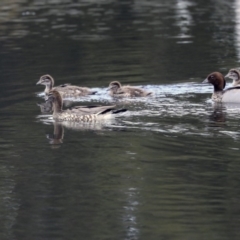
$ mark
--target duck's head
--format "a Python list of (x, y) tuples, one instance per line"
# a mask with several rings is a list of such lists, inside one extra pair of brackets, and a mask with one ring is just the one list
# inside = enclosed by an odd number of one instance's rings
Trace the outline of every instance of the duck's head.
[(207, 77), (202, 83), (209, 83), (213, 85), (214, 87), (214, 91), (221, 91), (225, 88), (226, 82), (223, 75), (219, 72), (214, 72), (210, 74)]
[(46, 103), (54, 105), (53, 106), (53, 112), (56, 113), (62, 111), (62, 109), (63, 103), (62, 98), (59, 92), (55, 90), (51, 90), (53, 91), (50, 91), (47, 95), (45, 99), (46, 99)]
[(231, 69), (225, 77), (225, 78), (229, 78), (233, 80), (232, 85), (235, 86), (240, 85), (240, 71), (236, 69)]
[(50, 75), (46, 74), (46, 75), (41, 76), (39, 80), (36, 84), (39, 85), (43, 85), (47, 86), (51, 88), (54, 86), (54, 80)]
[(109, 90), (113, 91), (111, 92), (116, 92), (120, 87), (121, 89), (121, 83), (117, 81), (112, 81), (109, 85), (108, 91)]

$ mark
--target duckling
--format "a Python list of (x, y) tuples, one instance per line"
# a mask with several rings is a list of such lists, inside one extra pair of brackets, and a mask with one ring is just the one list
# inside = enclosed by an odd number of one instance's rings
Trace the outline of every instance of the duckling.
[(212, 95), (212, 100), (215, 102), (225, 102), (240, 103), (240, 87), (234, 87), (228, 88), (224, 90), (226, 83), (224, 76), (219, 72), (214, 72), (210, 74), (209, 74), (205, 80), (204, 79), (203, 83), (211, 83), (214, 87), (214, 91)]
[(46, 86), (44, 91), (46, 95), (47, 94), (52, 90), (56, 90), (60, 93), (63, 98), (70, 97), (76, 97), (83, 96), (92, 95), (96, 93), (96, 91), (92, 91), (92, 90), (86, 87), (75, 86), (70, 84), (63, 84), (59, 86), (55, 87), (53, 87), (54, 85), (54, 81), (53, 77), (47, 74), (40, 77), (40, 79), (37, 83), (37, 85), (44, 85)]
[(53, 119), (60, 121), (65, 121), (86, 122), (93, 122), (99, 120), (108, 118), (113, 116), (117, 114), (118, 113), (128, 111), (125, 109), (115, 109), (115, 106), (78, 106), (71, 109), (66, 110), (62, 110), (63, 103), (62, 98), (59, 92), (55, 90), (51, 90), (53, 91), (50, 91), (47, 97), (47, 102), (52, 102), (53, 106)]
[(115, 97), (145, 97), (153, 94), (151, 93), (153, 92), (149, 92), (143, 89), (137, 87), (129, 86), (122, 86), (120, 82), (116, 81), (112, 81), (109, 85), (109, 88), (108, 88), (110, 96)]
[(240, 86), (240, 71), (237, 69), (230, 69), (228, 73), (225, 77), (225, 78), (229, 78), (233, 80), (232, 85), (233, 87)]

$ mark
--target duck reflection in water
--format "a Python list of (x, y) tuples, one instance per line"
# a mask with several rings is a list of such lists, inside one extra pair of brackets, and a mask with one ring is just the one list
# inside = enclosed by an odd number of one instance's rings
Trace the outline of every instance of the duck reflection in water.
[(213, 106), (213, 111), (209, 116), (209, 121), (210, 119), (209, 126), (212, 127), (225, 127), (226, 125), (226, 118), (227, 114), (225, 105), (224, 105), (220, 103), (214, 103)]
[(89, 130), (94, 131), (99, 135), (103, 134), (103, 131), (101, 130), (108, 130), (113, 128), (111, 128), (115, 122), (115, 119), (112, 119), (107, 122), (108, 123), (104, 122), (104, 124), (99, 122), (86, 123), (72, 122), (54, 122), (53, 125), (54, 127), (53, 134), (46, 134), (46, 138), (49, 140), (49, 144), (55, 146), (52, 148), (57, 148), (63, 143), (64, 133), (64, 129), (65, 127), (68, 129), (80, 131), (87, 131)]
[(214, 122), (215, 126), (222, 126), (220, 127), (226, 126), (227, 120), (228, 120), (227, 117), (230, 118), (237, 119), (239, 118), (240, 110), (240, 104), (238, 103), (216, 103), (214, 104), (213, 105), (213, 112), (209, 117), (212, 122)]
[(46, 136), (49, 141), (49, 144), (54, 145), (59, 145), (63, 143), (64, 134), (64, 130), (63, 126), (55, 122), (54, 125), (54, 130), (53, 134), (47, 134)]
[[(45, 100), (47, 101), (42, 103), (37, 103), (37, 106), (41, 107), (40, 108), (41, 113), (45, 114), (50, 113), (54, 112), (53, 111), (53, 103), (50, 101)], [(64, 107), (68, 107), (72, 105), (72, 101), (68, 100), (64, 100), (63, 103)]]
[(45, 114), (48, 113), (52, 113), (53, 109), (53, 105), (52, 102), (49, 102), (48, 101), (41, 103), (37, 103), (37, 106), (41, 107), (40, 108), (41, 113)]

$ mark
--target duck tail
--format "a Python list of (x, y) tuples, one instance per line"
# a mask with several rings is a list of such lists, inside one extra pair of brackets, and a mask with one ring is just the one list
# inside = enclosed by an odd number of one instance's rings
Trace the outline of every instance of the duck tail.
[(123, 108), (121, 109), (117, 109), (112, 111), (113, 114), (121, 113), (122, 112), (126, 112), (128, 110)]
[(106, 110), (99, 113), (99, 114), (103, 115), (104, 114), (111, 113), (112, 114), (116, 114), (127, 111), (127, 109), (122, 109), (124, 108), (120, 109), (117, 109), (110, 108), (106, 109)]

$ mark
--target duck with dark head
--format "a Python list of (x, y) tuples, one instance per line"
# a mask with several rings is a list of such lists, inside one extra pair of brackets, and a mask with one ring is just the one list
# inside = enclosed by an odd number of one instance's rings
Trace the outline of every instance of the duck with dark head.
[(215, 102), (225, 102), (240, 103), (240, 87), (234, 87), (228, 88), (224, 90), (226, 83), (224, 76), (219, 72), (214, 72), (210, 74), (209, 74), (205, 80), (204, 79), (203, 83), (209, 83), (213, 85), (214, 89), (214, 91), (212, 95), (212, 100)]
[(45, 91), (44, 89), (45, 94), (47, 94), (52, 90), (56, 90), (60, 93), (63, 98), (72, 97), (78, 97), (83, 96), (92, 95), (96, 93), (96, 91), (92, 91), (92, 90), (86, 87), (75, 86), (70, 84), (65, 84), (58, 86), (54, 87), (54, 81), (53, 77), (47, 74), (42, 76), (41, 75), (39, 82), (38, 80), (37, 85), (45, 85)]
[(62, 109), (63, 103), (62, 98), (59, 92), (55, 90), (51, 90), (47, 96), (47, 102), (52, 103), (53, 109), (53, 118), (58, 121), (66, 121), (87, 122), (92, 122), (110, 118), (113, 117), (119, 113), (127, 111), (126, 109), (115, 109), (115, 106), (77, 106), (70, 109), (64, 110)]
[(110, 96), (115, 97), (144, 97), (152, 95), (152, 92), (150, 92), (138, 87), (128, 86), (122, 86), (120, 82), (116, 81), (113, 81), (109, 84), (109, 88), (108, 88)]

